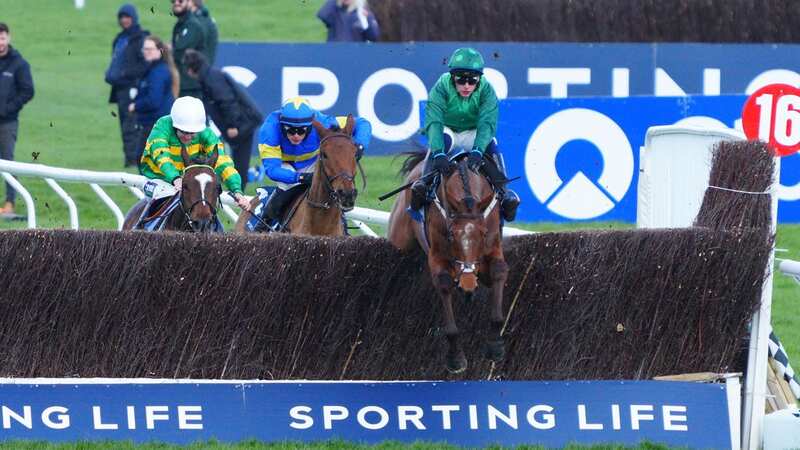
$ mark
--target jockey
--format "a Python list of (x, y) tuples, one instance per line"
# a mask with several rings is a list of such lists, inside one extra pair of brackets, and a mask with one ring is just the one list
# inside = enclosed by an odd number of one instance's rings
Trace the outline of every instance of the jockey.
[[(277, 189), (270, 197), (264, 209), (263, 219), (268, 223), (279, 219), (283, 210), (294, 198), (311, 184), (315, 164), (318, 158), (320, 142), (319, 135), (312, 125), (312, 121), (316, 120), (327, 128), (344, 128), (347, 120), (346, 116), (327, 116), (313, 109), (307, 99), (300, 97), (287, 99), (280, 109), (272, 112), (265, 120), (259, 132), (259, 151), (266, 176), (276, 183)], [(357, 159), (361, 158), (371, 138), (371, 124), (365, 119), (356, 117), (353, 135), (353, 140), (357, 148)]]
[(470, 48), (459, 48), (453, 53), (448, 62), (449, 72), (442, 75), (431, 90), (426, 108), (424, 131), (428, 138), (429, 146), (422, 177), (413, 182), (411, 208), (417, 210), (427, 202), (434, 170), (444, 174), (448, 170), (449, 162), (446, 154), (454, 146), (468, 151), (468, 165), (475, 170), (482, 168), (501, 197), (501, 214), (506, 221), (514, 221), (520, 198), (514, 192), (505, 188), (507, 179), (504, 161), (495, 137), (498, 117), (498, 106), (496, 94), (490, 83), (483, 79), (484, 59), (477, 50)]
[(179, 191), (182, 185), (182, 172), (184, 165), (181, 155), (181, 149), (185, 146), (190, 156), (198, 155), (208, 157), (216, 151), (219, 155), (214, 170), (231, 193), (239, 207), (245, 209), (249, 207), (249, 203), (243, 195), (240, 176), (236, 170), (230, 157), (225, 154), (223, 145), (213, 131), (206, 126), (206, 116), (202, 101), (193, 97), (180, 97), (173, 103), (170, 115), (161, 117), (156, 123), (147, 140), (143, 155), (140, 162), (140, 172), (157, 184), (170, 184)]

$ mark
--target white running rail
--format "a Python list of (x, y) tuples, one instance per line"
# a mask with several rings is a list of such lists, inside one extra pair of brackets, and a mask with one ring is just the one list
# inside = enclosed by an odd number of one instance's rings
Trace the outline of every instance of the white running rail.
[[(117, 230), (122, 228), (124, 216), (119, 207), (99, 185), (125, 186), (138, 198), (145, 196), (141, 189), (147, 180), (144, 176), (121, 172), (104, 172), (53, 167), (44, 165), (18, 162), (0, 159), (0, 174), (20, 195), (24, 199), (27, 211), (28, 228), (37, 228), (35, 207), (33, 199), (29, 192), (16, 178), (20, 176), (42, 178), (66, 204), (69, 212), (70, 228), (79, 229), (78, 207), (66, 191), (56, 181), (84, 183), (89, 184), (100, 199), (111, 211), (117, 220)], [(384, 226), (388, 225), (389, 212), (357, 207), (347, 214), (347, 218), (365, 234), (374, 237), (379, 236), (369, 227), (368, 223)], [(239, 217), (232, 207), (237, 205), (229, 195), (222, 195), (223, 211), (234, 221)], [(504, 235), (509, 236), (529, 234), (529, 231), (504, 226)]]

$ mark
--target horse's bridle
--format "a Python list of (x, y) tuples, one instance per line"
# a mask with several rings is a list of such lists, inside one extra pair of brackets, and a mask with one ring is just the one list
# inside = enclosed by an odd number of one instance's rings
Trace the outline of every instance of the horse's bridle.
[[(491, 202), (484, 208), (482, 212), (474, 213), (459, 213), (450, 211), (447, 204), (447, 198), (444, 178), (442, 177), (439, 188), (443, 191), (442, 200), (440, 200), (439, 189), (435, 190), (433, 203), (444, 219), (447, 230), (447, 236), (448, 242), (452, 244), (454, 240), (453, 226), (456, 221), (461, 220), (479, 220), (481, 223), (485, 221), (497, 205), (499, 200), (499, 195), (495, 193)], [(457, 283), (462, 274), (474, 273), (477, 269), (478, 261), (471, 261), (467, 262), (451, 258), (451, 263), (457, 266), (458, 272), (454, 278)]]
[[(192, 203), (187, 210), (184, 206), (183, 201), (183, 188), (180, 193), (180, 207), (190, 228), (195, 231), (194, 223), (196, 222), (191, 218), (191, 214), (194, 208), (198, 205), (208, 205), (211, 211), (212, 217), (215, 220), (217, 216), (217, 211), (215, 206), (206, 200), (204, 193), (201, 193), (201, 198)], [(185, 174), (188, 169), (197, 167), (210, 169), (216, 178), (216, 174), (212, 166), (203, 164), (195, 164), (184, 167), (183, 174)]]
[[(346, 138), (352, 142), (352, 137), (344, 133), (333, 133), (322, 138), (319, 144), (319, 151), (320, 153), (319, 162), (324, 181), (324, 187), (328, 195), (328, 199), (321, 202), (313, 200), (310, 196), (306, 198), (309, 206), (320, 209), (330, 209), (333, 202), (341, 211), (345, 210), (341, 203), (341, 199), (332, 184), (336, 180), (340, 178), (354, 183), (356, 174), (351, 175), (345, 172), (341, 172), (331, 177), (328, 174), (325, 165), (325, 160), (322, 148), (323, 144), (328, 140), (334, 138)], [(358, 170), (362, 177), (362, 190), (366, 185), (366, 180), (363, 169), (357, 157), (356, 162)], [(358, 191), (354, 189), (356, 196)]]

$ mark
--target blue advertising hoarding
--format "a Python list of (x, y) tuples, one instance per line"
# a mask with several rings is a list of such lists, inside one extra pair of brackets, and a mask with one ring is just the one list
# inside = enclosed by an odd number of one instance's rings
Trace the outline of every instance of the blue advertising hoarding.
[(31, 439), (52, 441), (101, 440), (163, 441), (182, 444), (213, 439), (230, 443), (254, 438), (263, 441), (313, 441), (337, 439), (374, 443), (385, 440), (412, 441), (441, 441), (464, 446), (540, 444), (559, 448), (571, 442), (586, 443), (609, 442), (635, 444), (643, 440), (693, 448), (730, 448), (731, 438), (725, 385), (654, 381), (522, 382), (222, 382), (205, 383), (164, 381), (107, 384), (102, 381), (70, 380), (57, 385), (35, 380), (0, 385), (2, 440)]
[[(709, 116), (732, 128), (739, 117), (745, 94), (769, 83), (782, 82), (800, 86), (800, 45), (700, 44), (601, 44), (471, 43), (487, 57), (486, 77), (493, 85), (502, 101), (498, 136), (514, 175), (529, 175), (512, 186), (524, 197), (518, 220), (527, 221), (617, 220), (635, 222), (638, 148), (644, 141), (644, 130), (651, 125), (667, 125), (693, 115)], [(277, 109), (283, 98), (304, 94), (318, 109), (335, 114), (354, 112), (372, 122), (374, 135), (368, 154), (383, 154), (406, 150), (420, 125), (420, 107), (439, 75), (446, 70), (446, 59), (453, 49), (467, 43), (337, 44), (306, 44), (222, 43), (217, 62), (247, 86), (265, 112)], [(558, 122), (576, 113), (560, 111), (574, 107), (588, 109), (613, 118), (627, 138), (632, 156), (621, 157), (625, 152), (600, 149), (589, 140), (572, 139), (555, 151), (555, 171), (550, 161), (525, 160), (531, 135), (544, 123)], [(795, 155), (782, 160), (779, 222), (800, 222), (800, 156)], [(703, 93), (708, 99), (697, 97), (683, 100), (651, 98), (641, 99), (636, 96), (678, 96)], [(606, 96), (591, 100), (583, 96)], [(533, 99), (519, 99), (514, 97), (542, 97)]]
[(446, 68), (447, 58), (456, 47), (472, 45), (485, 55), (487, 69), (485, 76), (491, 82), (501, 99), (515, 97), (637, 96), (641, 95), (656, 96), (746, 94), (776, 81), (800, 86), (800, 45), (697, 44), (487, 43), (403, 43), (385, 44), (363, 43), (288, 44), (266, 43), (223, 43), (218, 47), (217, 62), (247, 86), (265, 112), (277, 109), (283, 99), (297, 95), (307, 96), (314, 106), (328, 113), (343, 114), (350, 112), (366, 118), (373, 124), (375, 138), (369, 153), (378, 154), (400, 151), (408, 147), (403, 143), (418, 130), (418, 103), (427, 98), (428, 91)]
[[(501, 102), (498, 140), (503, 149), (510, 176), (522, 176), (510, 186), (520, 195), (523, 205), (519, 210), (518, 221), (615, 220), (635, 223), (636, 217), (639, 147), (644, 144), (647, 129), (652, 126), (702, 122), (731, 127), (735, 124), (746, 97), (742, 96), (660, 97), (537, 99), (509, 99)], [(784, 213), (800, 218), (800, 211), (789, 202), (778, 207)]]

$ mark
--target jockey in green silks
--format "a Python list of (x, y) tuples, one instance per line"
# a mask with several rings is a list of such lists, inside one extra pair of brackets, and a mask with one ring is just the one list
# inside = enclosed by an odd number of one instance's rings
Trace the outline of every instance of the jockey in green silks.
[(520, 201), (516, 193), (504, 187), (508, 181), (504, 161), (496, 140), (498, 113), (498, 102), (493, 86), (483, 77), (484, 59), (477, 50), (470, 48), (459, 48), (453, 53), (448, 62), (449, 72), (442, 74), (430, 92), (425, 113), (424, 134), (428, 137), (429, 146), (422, 177), (413, 183), (411, 209), (420, 209), (427, 201), (434, 170), (444, 174), (449, 170), (448, 151), (452, 148), (462, 148), (468, 151), (468, 165), (474, 170), (482, 169), (500, 195), (502, 216), (507, 221), (513, 221)]

